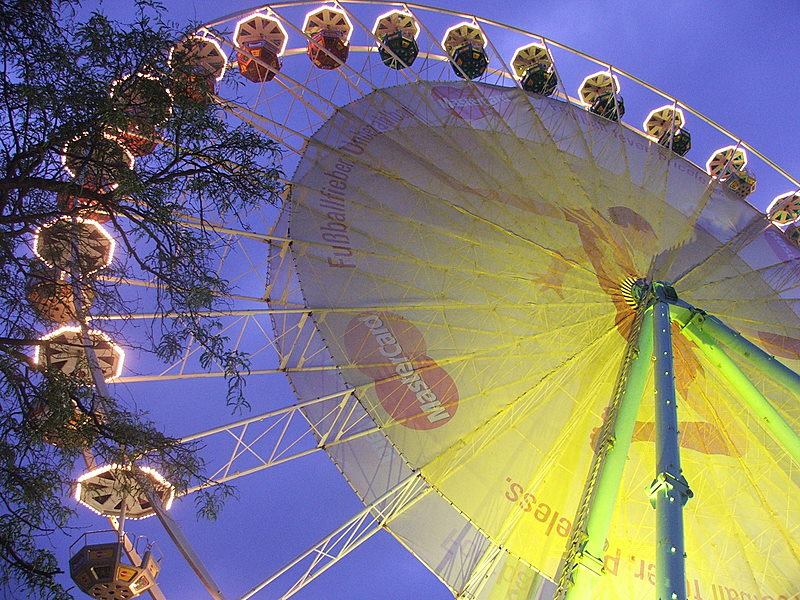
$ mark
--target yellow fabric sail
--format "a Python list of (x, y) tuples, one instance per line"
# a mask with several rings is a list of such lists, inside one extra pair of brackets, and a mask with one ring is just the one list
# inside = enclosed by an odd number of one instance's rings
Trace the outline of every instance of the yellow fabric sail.
[[(338, 369), (289, 375), (300, 398), (321, 397), (342, 389), (353, 389), (365, 418), (364, 435), (330, 449), (330, 454), (367, 504), (417, 472), (428, 486), (388, 523), (389, 530), (455, 591), (483, 598), (534, 598), (546, 595), (556, 577), (635, 315), (623, 291), (625, 281), (641, 278), (672, 283), (683, 300), (717, 316), (796, 370), (800, 365), (800, 323), (797, 300), (799, 251), (753, 207), (729, 192), (693, 164), (631, 130), (556, 100), (523, 94), (520, 90), (468, 83), (420, 82), (375, 92), (339, 110), (311, 137), (293, 180), (290, 200), (281, 223), (292, 242), (293, 264), (288, 267), (316, 324), (319, 351), (312, 359)], [(675, 328), (675, 353), (683, 468), (695, 496), (685, 507), (688, 597), (694, 600), (787, 600), (800, 595), (800, 468), (769, 436), (722, 377)], [(604, 576), (599, 579), (595, 597), (604, 600), (653, 598), (655, 517), (646, 490), (655, 476), (653, 383), (644, 396), (607, 544)], [(744, 364), (747, 373), (795, 430), (800, 431), (800, 400)], [(293, 326), (288, 317), (276, 323), (277, 340)], [(324, 402), (309, 409), (324, 414)]]

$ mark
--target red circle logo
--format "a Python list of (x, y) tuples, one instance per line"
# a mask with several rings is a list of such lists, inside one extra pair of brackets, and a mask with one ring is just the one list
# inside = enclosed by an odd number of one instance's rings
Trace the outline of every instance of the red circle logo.
[(486, 117), (496, 109), (494, 105), (499, 103), (505, 98), (499, 94), (492, 94), (490, 90), (486, 90), (487, 96), (468, 87), (437, 86), (432, 89), (434, 95), (457, 116), (469, 121), (480, 119)]
[(375, 381), (376, 393), (383, 407), (390, 416), (405, 427), (421, 430), (439, 427), (448, 422), (456, 412), (459, 399), (455, 383), (448, 373), (426, 354), (427, 346), (423, 336), (416, 326), (402, 317), (389, 313), (363, 313), (351, 319), (344, 336), (345, 347), (349, 358), (356, 367)]

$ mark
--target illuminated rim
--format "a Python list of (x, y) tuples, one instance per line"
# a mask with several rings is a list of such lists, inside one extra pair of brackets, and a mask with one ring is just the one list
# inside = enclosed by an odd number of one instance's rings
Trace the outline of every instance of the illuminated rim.
[[(552, 66), (553, 62), (552, 57), (547, 49), (543, 44), (531, 43), (520, 47), (516, 49), (509, 63), (512, 68), (512, 73), (517, 81), (521, 80), (525, 70), (529, 67), (537, 63)], [(521, 58), (520, 54), (541, 55), (539, 60), (534, 59), (532, 55), (530, 58)], [(515, 63), (520, 62), (519, 66)]]
[(420, 31), (419, 27), (411, 14), (407, 12), (394, 10), (395, 11), (389, 11), (377, 17), (374, 25), (372, 29), (373, 34), (377, 37), (379, 35), (377, 31), (381, 22), (388, 19), (390, 23), (394, 20), (392, 17), (399, 15), (410, 18), (410, 26), (404, 27), (396, 26), (396, 29), (405, 32), (413, 32), (413, 36), (416, 41), (419, 37)]
[(88, 225), (101, 232), (102, 236), (105, 237), (109, 244), (108, 249), (108, 257), (103, 265), (84, 274), (89, 275), (103, 269), (108, 267), (113, 260), (116, 246), (116, 242), (109, 232), (97, 221), (92, 219), (77, 216), (73, 217), (65, 216), (44, 225), (38, 229), (34, 235), (33, 246), (33, 251), (34, 255), (50, 268), (57, 268), (56, 265), (50, 263), (39, 253), (38, 249), (42, 231), (50, 228), (62, 221), (71, 222)]
[[(106, 516), (81, 499), (83, 486), (81, 485), (88, 480), (110, 471), (131, 471), (131, 466), (125, 466), (112, 463), (112, 464), (99, 467), (80, 476), (76, 481), (74, 497), (75, 500), (99, 516)], [(162, 488), (164, 492), (164, 496), (162, 500), (164, 509), (168, 511), (171, 507), (175, 496), (175, 488), (156, 470), (150, 467), (144, 466), (136, 467), (149, 478), (156, 483), (156, 487)], [(155, 514), (155, 510), (152, 508), (150, 513), (139, 516), (126, 516), (126, 519), (135, 520), (139, 520), (147, 518)]]
[[(113, 374), (105, 379), (106, 382), (110, 382), (120, 377), (124, 365), (125, 353), (122, 347), (117, 344), (106, 334), (102, 331), (97, 329), (88, 329), (87, 333), (93, 341), (98, 338), (110, 345), (117, 358), (116, 362), (116, 367)], [(70, 333), (81, 334), (81, 328), (77, 326), (64, 326), (56, 330), (39, 338), (40, 341), (47, 341), (65, 333)], [(35, 364), (40, 364), (40, 353), (41, 345), (35, 345), (33, 360)]]
[[(122, 151), (128, 169), (133, 169), (135, 165), (135, 157), (119, 140), (116, 136), (108, 132), (103, 132), (103, 137), (117, 144)], [(63, 152), (61, 156), (61, 162), (65, 169), (71, 177), (75, 178), (77, 175), (67, 164), (69, 148), (70, 144), (80, 140), (85, 136), (89, 135), (88, 131), (75, 137), (63, 147)], [(112, 191), (118, 187), (120, 183), (114, 182), (106, 186)], [(112, 90), (115, 83), (112, 86)]]
[[(276, 25), (282, 34), (282, 40), (276, 53), (277, 56), (283, 56), (288, 42), (288, 35), (286, 29), (280, 21), (265, 14), (257, 11), (239, 20), (236, 24), (233, 35), (233, 38), (238, 46), (245, 48), (239, 40), (240, 32), (241, 27), (248, 22), (255, 19), (262, 19)], [(264, 41), (271, 41), (269, 40), (261, 40)]]
[[(683, 111), (681, 108), (670, 105), (665, 105), (651, 111), (644, 120), (642, 127), (647, 136), (657, 141), (657, 137), (648, 133), (650, 128), (649, 125), (651, 121), (660, 121), (667, 132), (671, 125), (673, 129), (683, 128), (685, 121)], [(664, 119), (662, 114), (670, 114), (669, 119)]]
[[(119, 79), (112, 82), (110, 90), (110, 95), (113, 97), (117, 86), (124, 81), (132, 77), (137, 77), (153, 81), (159, 81), (158, 78), (150, 74), (141, 72), (137, 72), (134, 74), (129, 74)], [(174, 94), (169, 88), (165, 87), (163, 89), (170, 99), (170, 104), (168, 108), (168, 115), (173, 114), (173, 108), (172, 104), (174, 100)], [(166, 119), (152, 125), (158, 125), (166, 120)], [(134, 158), (132, 154), (130, 158)], [(130, 168), (134, 168), (132, 164)]]
[[(353, 25), (346, 12), (340, 9), (326, 6), (314, 9), (306, 13), (302, 27), (302, 31), (309, 37), (318, 32), (328, 30), (346, 32), (344, 40), (345, 44), (349, 44), (350, 42), (353, 30)], [(312, 24), (311, 20), (317, 17), (319, 21), (324, 22), (329, 20), (320, 17), (327, 11), (339, 15), (344, 19), (346, 25), (346, 29), (339, 27), (334, 27), (326, 23), (320, 24)]]
[[(748, 160), (746, 150), (740, 146), (734, 145), (730, 145), (719, 149), (710, 156), (705, 165), (707, 173), (717, 178), (725, 169), (732, 172), (739, 171), (746, 167)], [(715, 162), (719, 162), (719, 168), (714, 168), (711, 164)]]
[[(766, 214), (775, 225), (782, 227), (786, 227), (790, 225), (795, 224), (800, 220), (800, 212), (789, 209), (793, 206), (800, 210), (800, 192), (789, 192), (775, 197), (766, 210)], [(781, 214), (785, 214), (787, 218), (783, 219), (775, 219), (774, 212)], [(794, 218), (789, 217), (794, 214)]]
[[(221, 81), (225, 74), (227, 67), (227, 61), (226, 54), (223, 50), (219, 42), (214, 38), (207, 35), (195, 33), (189, 36), (176, 46), (171, 47), (167, 64), (171, 64), (174, 54), (177, 49), (181, 48), (184, 43), (190, 40), (199, 40), (198, 46), (192, 49), (191, 56), (187, 55), (187, 60), (194, 60), (198, 66), (202, 67), (208, 76), (213, 76), (213, 80), (217, 82)], [(219, 55), (219, 59), (208, 55), (208, 50), (209, 46), (215, 48)]]
[[(474, 22), (464, 21), (446, 29), (442, 39), (441, 44), (449, 54), (454, 49), (466, 43), (476, 44), (485, 49), (486, 41), (480, 29)], [(466, 28), (466, 34), (452, 35), (460, 28)]]
[(612, 93), (616, 94), (620, 92), (621, 88), (617, 75), (606, 71), (599, 71), (585, 77), (579, 88), (579, 94), (581, 103), (585, 106), (590, 106), (599, 95), (601, 89), (610, 88)]

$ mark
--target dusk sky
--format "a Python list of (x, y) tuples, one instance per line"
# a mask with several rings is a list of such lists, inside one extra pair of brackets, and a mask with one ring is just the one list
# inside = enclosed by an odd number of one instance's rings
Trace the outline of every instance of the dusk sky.
[[(741, 1), (707, 1), (619, 2), (588, 0), (544, 0), (536, 2), (448, 1), (438, 3), (441, 8), (479, 16), (543, 36), (600, 59), (673, 96), (750, 144), (794, 177), (800, 176), (797, 138), (800, 134), (796, 105), (800, 88), (800, 56), (796, 45), (800, 0), (764, 2)], [(324, 453), (317, 453), (238, 480), (238, 498), (231, 499), (216, 523), (196, 522), (191, 499), (176, 502), (172, 512), (230, 600), (237, 597), (358, 512), (363, 506), (335, 466)], [(294, 597), (310, 600), (443, 600), (453, 596), (430, 572), (387, 533), (381, 532)], [(148, 410), (178, 437), (234, 421), (238, 416), (227, 415), (218, 384), (181, 380), (162, 384), (124, 384), (122, 396)], [(208, 597), (154, 518), (130, 525), (130, 532), (156, 538), (165, 556), (160, 582), (167, 599), (190, 600)], [(163, 0), (172, 21), (203, 23), (261, 6), (242, 0)], [(291, 387), (280, 379), (254, 376), (247, 387), (254, 414), (293, 403)], [(656, 106), (637, 106), (629, 100), (626, 122), (640, 129), (643, 115)], [(100, 11), (124, 15), (126, 0), (107, 0), (97, 4)], [(81, 526), (100, 529), (105, 523), (82, 510)], [(579, 81), (569, 80), (566, 90), (574, 97)], [(695, 164), (704, 164), (706, 156), (688, 155)], [(502, 52), (514, 52), (503, 47), (503, 39), (493, 40)], [(266, 232), (266, 225), (254, 225), (258, 233)], [(306, 61), (301, 55), (286, 60)], [(275, 597), (267, 592), (254, 598)], [(201, 407), (216, 403), (214, 411)], [(686, 127), (694, 133), (691, 117)], [(349, 7), (358, 15), (358, 5)]]

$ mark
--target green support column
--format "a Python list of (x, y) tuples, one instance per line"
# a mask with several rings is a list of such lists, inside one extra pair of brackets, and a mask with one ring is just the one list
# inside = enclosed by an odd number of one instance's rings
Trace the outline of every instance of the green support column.
[(649, 314), (644, 314), (637, 343), (638, 351), (630, 366), (625, 386), (620, 399), (612, 436), (613, 440), (610, 448), (602, 458), (586, 523), (586, 540), (578, 559), (578, 563), (571, 576), (572, 581), (564, 596), (564, 600), (590, 600), (594, 598), (592, 589), (597, 578), (602, 572), (606, 541), (632, 438), (637, 416), (649, 370), (653, 346), (652, 319)]
[[(735, 389), (762, 424), (779, 444), (792, 456), (796, 464), (800, 465), (800, 436), (789, 425), (727, 354), (705, 330), (701, 323), (691, 320), (683, 329), (684, 335), (696, 345), (706, 357)], [(786, 375), (782, 370), (787, 368), (737, 334), (731, 340), (742, 348), (746, 348), (749, 356), (762, 354), (770, 359), (767, 363), (770, 372), (778, 371), (786, 380)], [(706, 316), (705, 324), (712, 320)], [(793, 372), (789, 371), (795, 378), (799, 377)], [(779, 369), (775, 365), (779, 365), (784, 369)], [(762, 362), (764, 357), (759, 356)], [(722, 323), (714, 319), (718, 324)], [(732, 338), (726, 338), (729, 342)]]
[(763, 373), (773, 380), (796, 394), (800, 395), (800, 376), (777, 360), (774, 356), (770, 355), (716, 318), (710, 315), (703, 314), (698, 316), (692, 321), (697, 323), (699, 327), (718, 342), (723, 344), (759, 369)]
[(654, 351), (654, 373), (656, 412), (656, 477), (650, 488), (650, 498), (656, 510), (656, 600), (686, 600), (685, 556), (683, 525), (683, 507), (692, 494), (681, 470), (677, 410), (676, 401), (670, 314), (670, 306), (667, 302), (675, 291), (657, 282), (654, 286), (657, 300), (653, 307)]

